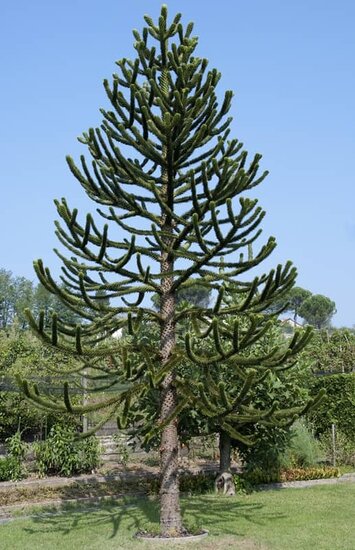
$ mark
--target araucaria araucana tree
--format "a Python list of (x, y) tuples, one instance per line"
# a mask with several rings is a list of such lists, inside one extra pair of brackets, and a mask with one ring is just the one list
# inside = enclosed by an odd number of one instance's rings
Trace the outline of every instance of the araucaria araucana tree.
[[(61, 224), (57, 223), (57, 237), (70, 254), (56, 251), (63, 263), (61, 281), (58, 285), (40, 260), (35, 263), (36, 273), (44, 286), (83, 319), (82, 325), (72, 325), (54, 314), (50, 332), (44, 325), (42, 316), (37, 321), (29, 314), (31, 326), (47, 344), (72, 353), (83, 361), (83, 368), (77, 373), (95, 382), (95, 389), (101, 391), (119, 382), (122, 390), (111, 394), (101, 402), (79, 407), (72, 405), (68, 385), (64, 384), (64, 401), (41, 395), (37, 388), (21, 382), (27, 397), (40, 407), (81, 413), (106, 408), (108, 416), (117, 414), (123, 423), (131, 402), (139, 400), (153, 385), (160, 389), (161, 471), (161, 530), (164, 535), (182, 532), (178, 482), (178, 411), (188, 405), (188, 396), (177, 392), (177, 386), (189, 385), (190, 380), (176, 382), (176, 369), (186, 353), (194, 360), (197, 354), (191, 329), (191, 322), (213, 335), (215, 348), (210, 361), (215, 370), (221, 361), (242, 368), (279, 363), (297, 352), (309, 337), (308, 333), (294, 336), (286, 351), (272, 350), (266, 357), (244, 358), (243, 349), (263, 335), (267, 327), (261, 313), (294, 284), (296, 273), (290, 262), (248, 282), (243, 275), (268, 257), (276, 245), (272, 237), (250, 258), (242, 252), (261, 235), (260, 224), (264, 215), (256, 200), (241, 196), (261, 183), (267, 173), (258, 176), (260, 154), (247, 164), (247, 153), (237, 139), (229, 139), (231, 118), (227, 118), (233, 93), (227, 91), (219, 107), (215, 90), (221, 75), (215, 69), (207, 70), (208, 61), (194, 56), (197, 38), (191, 36), (193, 25), (182, 26), (179, 13), (169, 24), (166, 9), (163, 5), (157, 25), (148, 15), (142, 34), (134, 30), (136, 60), (123, 59), (117, 62), (119, 73), (113, 75), (112, 84), (105, 80), (104, 85), (112, 110), (101, 110), (103, 121), (100, 128), (91, 129), (80, 138), (91, 156), (91, 164), (82, 155), (79, 166), (68, 156), (69, 168), (89, 197), (99, 205), (96, 218), (89, 214), (81, 221), (76, 209), (70, 208), (65, 199), (56, 202)], [(218, 296), (212, 308), (189, 307), (177, 312), (175, 302), (177, 292), (201, 284), (213, 289)], [(142, 322), (156, 323), (160, 329), (160, 347), (136, 346), (134, 338), (112, 344), (111, 336), (124, 326), (132, 336)], [(223, 292), (233, 284), (244, 298), (235, 306), (224, 305)], [(146, 305), (149, 292), (160, 296), (160, 309), (156, 311)], [(177, 332), (187, 326), (186, 351), (176, 345)], [(223, 318), (232, 314), (236, 316), (232, 331), (224, 329)], [(246, 385), (250, 384), (253, 375), (247, 375)], [(221, 398), (226, 388), (218, 386)], [(133, 356), (141, 361), (129, 361)]]

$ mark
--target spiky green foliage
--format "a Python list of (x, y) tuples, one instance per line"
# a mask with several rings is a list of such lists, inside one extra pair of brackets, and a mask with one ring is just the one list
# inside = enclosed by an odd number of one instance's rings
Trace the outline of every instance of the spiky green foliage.
[[(203, 319), (207, 332), (214, 331), (216, 346), (213, 362), (231, 360), (244, 365), (247, 360), (239, 353), (250, 341), (262, 333), (263, 327), (258, 314), (293, 284), (297, 272), (289, 263), (249, 282), (241, 281), (239, 277), (262, 262), (275, 248), (275, 240), (271, 236), (252, 259), (242, 253), (261, 233), (259, 226), (265, 214), (255, 200), (241, 196), (263, 181), (267, 173), (258, 176), (260, 155), (256, 155), (248, 166), (246, 151), (237, 139), (229, 139), (231, 117), (226, 118), (231, 106), (232, 92), (226, 92), (220, 108), (215, 94), (220, 75), (216, 69), (207, 70), (207, 60), (193, 56), (198, 40), (192, 36), (192, 23), (184, 30), (178, 14), (169, 25), (164, 6), (157, 26), (148, 16), (142, 35), (134, 30), (136, 60), (123, 59), (117, 62), (119, 73), (113, 75), (112, 85), (105, 79), (104, 85), (112, 110), (100, 109), (104, 119), (100, 128), (91, 129), (80, 138), (92, 157), (91, 166), (82, 155), (79, 168), (69, 156), (68, 166), (89, 197), (101, 206), (96, 210), (105, 224), (100, 226), (91, 213), (81, 222), (76, 208), (71, 209), (64, 198), (55, 202), (61, 222), (56, 222), (58, 240), (73, 254), (69, 257), (56, 250), (63, 263), (61, 283), (57, 283), (40, 259), (34, 263), (37, 276), (44, 286), (86, 322), (74, 326), (53, 314), (51, 333), (46, 332), (42, 317), (36, 320), (27, 312), (31, 326), (46, 343), (83, 358), (85, 369), (98, 370), (102, 380), (111, 382), (125, 370), (130, 388), (116, 397), (116, 404), (143, 391), (148, 373), (152, 379), (152, 371), (147, 364), (134, 382), (137, 371), (129, 373), (129, 364), (119, 342), (108, 346), (103, 342), (124, 326), (132, 334), (143, 318), (157, 324), (162, 323), (161, 315), (144, 304), (143, 297), (151, 292), (162, 296), (162, 278), (174, 276), (172, 292), (202, 283), (216, 289), (220, 297), (229, 284), (237, 285), (244, 298), (237, 306), (226, 306), (218, 299), (215, 307), (204, 310), (190, 307), (176, 315), (176, 324), (188, 319)], [(238, 336), (238, 316), (247, 312), (253, 314), (250, 330)], [(126, 346), (129, 352), (141, 352), (144, 365), (147, 352), (154, 367), (159, 359), (159, 350), (136, 350)], [(175, 263), (172, 273), (160, 274), (162, 251)], [(232, 335), (224, 329), (223, 319), (226, 314), (237, 315)], [(24, 387), (28, 396), (43, 406), (50, 405), (28, 387)], [(191, 337), (186, 337), (186, 350), (191, 359), (197, 362)], [(219, 344), (221, 334), (230, 338), (231, 344), (224, 351)], [(167, 370), (155, 368), (154, 383), (159, 383)], [(290, 353), (298, 350), (300, 342), (296, 340), (290, 344)], [(101, 359), (116, 357), (115, 368)], [(113, 398), (102, 402), (103, 407), (113, 405)], [(164, 228), (168, 223), (174, 229), (167, 234)], [(266, 361), (275, 362), (276, 350)], [(106, 302), (98, 298), (98, 293), (107, 297)], [(162, 182), (162, 174), (167, 175), (167, 183)], [(157, 44), (149, 46), (149, 37)], [(223, 257), (223, 272), (219, 271)]]
[[(275, 248), (274, 237), (258, 245), (264, 212), (254, 199), (247, 196), (268, 174), (258, 175), (261, 155), (257, 154), (249, 163), (241, 142), (229, 138), (232, 92), (228, 91), (219, 106), (216, 89), (221, 76), (216, 69), (208, 70), (208, 61), (194, 56), (198, 38), (192, 36), (193, 24), (182, 27), (180, 13), (169, 23), (164, 5), (157, 24), (148, 16), (142, 34), (134, 30), (136, 58), (117, 61), (118, 73), (103, 84), (112, 110), (101, 110), (103, 121), (100, 127), (84, 133), (80, 140), (88, 149), (92, 162), (81, 156), (79, 166), (68, 156), (69, 168), (88, 196), (98, 204), (97, 215), (88, 214), (84, 220), (64, 199), (55, 202), (61, 222), (56, 222), (57, 236), (69, 255), (56, 251), (63, 264), (60, 284), (56, 282), (40, 260), (35, 263), (35, 270), (42, 284), (85, 321), (80, 325), (72, 324), (54, 314), (50, 331), (41, 315), (37, 321), (28, 311), (29, 322), (45, 343), (81, 358), (84, 365), (78, 374), (87, 376), (98, 391), (121, 384), (116, 393), (100, 401), (80, 407), (71, 404), (69, 388), (65, 384), (62, 402), (40, 395), (38, 389), (21, 381), (25, 395), (40, 407), (80, 413), (105, 408), (108, 416), (117, 414), (124, 425), (131, 404), (144, 397), (152, 386), (162, 391), (159, 427), (163, 430), (161, 449), (163, 477), (161, 495), (176, 493), (177, 449), (175, 414), (189, 403), (188, 380), (176, 379), (178, 366), (187, 355), (198, 370), (228, 362), (233, 368), (246, 369), (245, 386), (231, 402), (226, 387), (219, 385), (214, 399), (201, 387), (200, 396), (214, 407), (236, 407), (242, 404), (244, 394), (257, 376), (252, 368), (276, 366), (299, 351), (309, 335), (294, 338), (282, 355), (276, 348), (264, 357), (246, 357), (244, 350), (264, 334), (267, 326), (261, 313), (293, 285), (297, 273), (290, 262), (252, 280), (245, 281), (242, 275), (263, 262)], [(212, 308), (187, 307), (177, 311), (174, 304), (177, 293), (201, 285), (218, 292), (218, 299)], [(138, 345), (134, 336), (143, 322), (157, 325), (160, 330), (160, 346)], [(195, 343), (211, 335), (215, 346), (210, 357), (199, 356)], [(242, 299), (232, 306), (223, 302), (223, 295), (232, 286)], [(160, 297), (160, 309), (156, 311), (146, 305), (146, 297), (153, 293)], [(133, 337), (123, 341), (111, 339), (122, 327)], [(176, 345), (176, 334), (188, 327), (184, 347)], [(166, 519), (165, 534), (171, 529), (180, 531), (181, 523)], [(253, 258), (245, 253), (253, 242), (256, 253)], [(225, 317), (235, 315), (232, 328), (226, 326)], [(177, 507), (174, 503), (171, 516), (177, 518)], [(170, 501), (162, 501), (162, 508), (170, 506)]]
[[(310, 397), (305, 385), (305, 373), (302, 363), (298, 363), (296, 355), (309, 339), (309, 330), (297, 332), (292, 341), (284, 336), (279, 322), (268, 312), (257, 316), (249, 314), (239, 315), (239, 334), (246, 334), (251, 331), (252, 325), (251, 321), (257, 317), (264, 330), (254, 334), (255, 339), (250, 338), (239, 351), (239, 356), (230, 359), (212, 361), (212, 357), (216, 352), (216, 346), (225, 356), (225, 346), (229, 345), (235, 334), (236, 315), (226, 315), (223, 321), (223, 332), (217, 335), (217, 345), (213, 329), (202, 331), (202, 322), (194, 321), (186, 325), (177, 340), (177, 347), (185, 351), (183, 335), (191, 341), (191, 334), (195, 335), (195, 349), (193, 353), (185, 356), (178, 366), (176, 383), (181, 402), (187, 404), (179, 416), (179, 433), (184, 442), (198, 435), (216, 433), (225, 431), (237, 442), (249, 445), (254, 443), (257, 424), (272, 428), (288, 428), (296, 418), (316, 406), (322, 397), (322, 393)], [(130, 410), (131, 424), (135, 427), (129, 431), (148, 448), (157, 444), (159, 428), (157, 424), (159, 399), (157, 390), (152, 388), (143, 401), (134, 405)], [(137, 340), (137, 344), (145, 342), (152, 346), (157, 345), (158, 336), (149, 324), (141, 327), (141, 333)], [(231, 305), (237, 300), (229, 291), (223, 299), (225, 303)], [(189, 307), (186, 302), (179, 307)]]
[[(295, 356), (309, 340), (309, 331), (297, 332), (290, 341), (286, 341), (273, 321), (271, 314), (246, 314), (237, 321), (235, 315), (226, 317), (218, 324), (212, 321), (212, 332), (194, 329), (196, 353), (189, 342), (187, 346), (189, 359), (194, 365), (199, 366), (202, 375), (198, 384), (186, 386), (182, 380), (181, 391), (195, 406), (199, 412), (212, 421), (212, 430), (217, 431), (222, 430), (230, 434), (232, 438), (246, 444), (252, 444), (254, 438), (246, 436), (243, 428), (249, 425), (261, 424), (267, 426), (286, 426), (291, 424), (297, 416), (301, 415), (318, 402), (319, 396), (314, 400), (304, 399), (302, 404), (296, 396), (289, 400), (288, 406), (282, 405), (276, 400), (266, 407), (261, 407), (255, 404), (258, 400), (258, 388), (263, 387), (270, 376), (277, 376), (283, 371), (297, 367)], [(187, 334), (188, 343), (192, 338)], [(211, 355), (215, 349), (218, 354)]]

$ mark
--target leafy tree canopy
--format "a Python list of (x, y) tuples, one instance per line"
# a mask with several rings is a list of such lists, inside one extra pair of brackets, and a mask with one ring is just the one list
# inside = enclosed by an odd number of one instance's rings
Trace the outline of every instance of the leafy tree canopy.
[(336, 306), (334, 302), (325, 296), (319, 294), (313, 295), (304, 300), (299, 309), (299, 315), (309, 324), (314, 326), (319, 329), (329, 326), (331, 319), (336, 312)]
[(52, 294), (40, 283), (36, 286), (29, 280), (22, 276), (14, 276), (11, 271), (2, 268), (0, 271), (0, 329), (8, 329), (15, 323), (18, 328), (24, 329), (28, 328), (28, 321), (24, 313), (25, 308), (31, 308), (37, 316), (43, 311), (44, 319), (44, 323), (48, 325), (50, 319), (53, 311), (59, 312), (62, 318), (68, 321), (74, 323), (78, 321), (78, 316), (73, 313), (69, 308), (64, 305), (58, 297)]
[(302, 353), (302, 357), (310, 364), (314, 373), (346, 373), (355, 371), (355, 331), (345, 328), (340, 329), (323, 329), (315, 332), (311, 341)]

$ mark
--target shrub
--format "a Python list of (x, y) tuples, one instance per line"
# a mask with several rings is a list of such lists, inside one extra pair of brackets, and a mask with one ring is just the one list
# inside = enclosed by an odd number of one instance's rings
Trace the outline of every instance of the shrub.
[(124, 438), (119, 434), (114, 434), (113, 437), (116, 447), (117, 459), (118, 463), (122, 464), (125, 468), (126, 468), (130, 458), (130, 450)]
[(22, 479), (24, 472), (21, 464), (16, 458), (9, 456), (0, 459), (0, 481), (17, 481)]
[(270, 428), (260, 425), (255, 426), (256, 442), (253, 446), (238, 445), (238, 451), (243, 461), (245, 472), (258, 472), (259, 470), (269, 477), (271, 482), (276, 479), (281, 467), (285, 466), (285, 455), (290, 445), (291, 435), (291, 429), (275, 427)]
[(15, 433), (18, 428), (19, 422), (21, 422), (21, 426), (27, 429), (29, 434), (36, 434), (41, 432), (41, 427), (45, 421), (45, 416), (43, 412), (35, 409), (26, 402), (23, 396), (14, 392), (6, 391), (0, 391), (0, 440), (3, 441)]
[(79, 428), (82, 424), (79, 417), (65, 412), (65, 414), (56, 412), (46, 413), (34, 407), (27, 403), (23, 396), (14, 392), (6, 391), (0, 392), (0, 441), (3, 441), (15, 434), (20, 423), (22, 433), (26, 432), (26, 438), (42, 438), (44, 434), (50, 431), (52, 426), (59, 423)]
[(197, 494), (201, 494), (209, 492), (214, 489), (214, 481), (215, 475), (211, 474), (198, 474), (196, 475), (185, 475), (181, 476), (180, 481), (180, 490), (185, 493)]
[(244, 463), (244, 471), (247, 476), (249, 481), (253, 484), (275, 482), (279, 480), (281, 470), (297, 467), (306, 467), (313, 466), (318, 463), (321, 458), (320, 446), (304, 421), (297, 420), (291, 428), (282, 428), (274, 427), (270, 429), (262, 426), (257, 426), (256, 431), (258, 438), (256, 444), (248, 448), (242, 448), (241, 453)]
[(97, 438), (93, 436), (80, 440), (76, 439), (77, 433), (70, 427), (66, 427), (59, 425), (54, 425), (51, 430), (48, 439), (43, 442), (36, 443), (34, 447), (37, 468), (40, 475), (51, 474), (56, 474), (66, 476), (70, 476), (74, 474), (89, 472), (98, 466), (100, 461), (100, 447)]
[[(0, 377), (4, 377), (4, 387), (7, 391), (0, 391), (0, 440), (3, 441), (17, 432), (20, 422), (22, 432), (26, 429), (26, 436), (32, 436), (39, 435), (48, 430), (57, 423), (76, 425), (80, 422), (79, 417), (72, 414), (53, 411), (49, 413), (31, 406), (22, 394), (18, 393), (15, 377), (19, 374), (23, 378), (34, 377), (39, 384), (55, 386), (58, 382), (55, 376), (48, 376), (48, 368), (54, 365), (61, 365), (62, 371), (69, 370), (77, 365), (76, 360), (71, 357), (54, 351), (44, 345), (32, 335), (30, 331), (23, 331), (13, 325), (12, 330), (0, 330)], [(73, 403), (80, 402), (81, 396), (73, 396)]]
[(318, 463), (321, 457), (321, 453), (319, 444), (309, 429), (304, 421), (298, 420), (293, 424), (291, 431), (291, 437), (288, 448), (285, 451), (283, 459), (281, 461), (284, 467), (292, 466), (293, 467), (307, 467), (312, 466)]
[(329, 433), (332, 423), (336, 424), (338, 430), (345, 434), (350, 440), (355, 442), (355, 409), (354, 405), (355, 399), (355, 373), (340, 374), (317, 377), (313, 380), (311, 390), (312, 394), (316, 395), (320, 389), (325, 388), (327, 393), (326, 396), (316, 409), (310, 411), (307, 416), (311, 421), (315, 428), (316, 434), (320, 435), (325, 433)]
[(12, 436), (6, 439), (6, 445), (9, 455), (21, 463), (24, 459), (26, 453), (28, 449), (28, 445), (22, 440), (21, 433), (18, 429), (17, 432)]
[(11, 480), (16, 481), (21, 479), (25, 476), (27, 472), (23, 464), (28, 445), (22, 441), (21, 433), (19, 430), (12, 436), (6, 439), (6, 444), (8, 455), (2, 462), (0, 476), (0, 480), (5, 481)]
[(257, 466), (252, 469), (246, 470), (242, 477), (252, 486), (263, 484), (278, 482), (280, 481), (280, 470), (274, 469), (265, 470)]
[(234, 476), (233, 474), (233, 480), (235, 488), (237, 494), (250, 494), (252, 491), (252, 486), (249, 480), (244, 476), (239, 474), (235, 474)]

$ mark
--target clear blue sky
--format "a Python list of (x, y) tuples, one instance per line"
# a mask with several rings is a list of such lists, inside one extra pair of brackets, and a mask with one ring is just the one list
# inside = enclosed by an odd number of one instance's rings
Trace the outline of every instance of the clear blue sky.
[[(351, 0), (300, 0), (287, 2), (283, 0), (217, 0), (173, 0), (167, 3), (171, 16), (181, 10), (185, 22), (195, 21), (195, 33), (200, 37), (198, 53), (222, 72), (220, 90), (231, 89), (235, 92), (233, 107), (233, 135), (243, 141), (247, 150), (264, 154), (263, 167), (270, 170), (270, 176), (255, 192), (267, 213), (263, 226), (265, 236), (274, 235), (279, 243), (269, 266), (291, 259), (299, 269), (298, 285), (330, 297), (336, 302), (338, 311), (333, 323), (338, 326), (355, 324), (355, 206), (354, 145), (355, 99), (355, 2)], [(102, 81), (115, 71), (114, 60), (133, 55), (131, 29), (143, 27), (143, 14), (148, 13), (156, 18), (162, 2), (155, 0), (63, 0), (56, 2), (45, 0), (2, 2), (0, 48), (1, 70), (0, 105), (1, 197), (0, 235), (1, 266), (33, 280), (32, 260), (41, 256), (49, 267), (58, 265), (52, 249), (57, 244), (53, 224), (55, 213), (53, 198), (66, 196), (70, 204), (86, 212), (88, 205), (79, 186), (69, 173), (64, 158), (69, 153), (75, 157), (85, 149), (76, 142), (76, 136), (100, 122), (99, 107), (106, 105)]]

